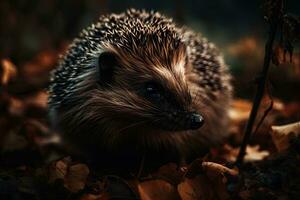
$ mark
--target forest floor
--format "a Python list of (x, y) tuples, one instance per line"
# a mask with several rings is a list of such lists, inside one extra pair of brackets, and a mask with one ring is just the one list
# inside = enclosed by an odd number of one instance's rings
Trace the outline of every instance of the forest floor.
[(218, 148), (211, 149), (205, 157), (197, 159), (191, 165), (179, 167), (172, 163), (163, 166), (155, 172), (142, 179), (133, 175), (131, 179), (124, 179), (118, 176), (110, 175), (97, 177), (88, 165), (78, 162), (68, 155), (60, 158), (61, 148), (57, 146), (58, 138), (51, 133), (47, 119), (47, 93), (43, 86), (48, 80), (49, 73), (57, 59), (57, 52), (50, 51), (41, 53), (21, 68), (17, 67), (9, 60), (2, 60), (0, 75), (1, 86), (0, 101), (0, 199), (12, 199), (16, 200), (31, 199), (70, 199), (91, 200), (122, 199), (162, 200), (182, 199), (186, 200), (207, 199), (300, 199), (300, 140), (298, 136), (300, 132), (300, 122), (295, 122), (299, 119), (300, 107), (300, 102), (284, 102), (279, 99), (264, 98), (259, 113), (258, 122), (272, 101), (273, 108), (257, 131), (252, 135), (250, 143), (247, 148), (244, 164), (235, 167), (235, 162), (243, 136), (244, 129), (253, 102), (243, 99), (234, 99), (230, 111), (230, 135), (224, 143)]

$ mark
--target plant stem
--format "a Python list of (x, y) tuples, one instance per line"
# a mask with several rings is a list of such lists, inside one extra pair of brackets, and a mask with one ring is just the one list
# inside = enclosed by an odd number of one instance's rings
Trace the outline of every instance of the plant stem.
[(236, 161), (236, 165), (241, 166), (239, 165), (243, 164), (245, 153), (246, 155), (246, 148), (250, 138), (253, 128), (258, 111), (263, 97), (265, 92), (265, 87), (268, 75), (268, 72), (271, 60), (273, 45), (275, 38), (277, 30), (277, 23), (278, 22), (274, 21), (270, 25), (270, 31), (269, 29), (268, 39), (265, 46), (265, 51), (263, 67), (262, 72), (260, 73), (255, 97), (253, 101), (253, 105), (250, 114), (249, 119), (246, 125), (244, 136), (240, 149), (239, 154)]

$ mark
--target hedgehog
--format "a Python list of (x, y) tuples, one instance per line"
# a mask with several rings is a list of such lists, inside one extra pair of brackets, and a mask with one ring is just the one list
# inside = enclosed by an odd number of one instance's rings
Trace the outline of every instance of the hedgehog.
[(157, 167), (169, 162), (186, 163), (201, 155), (211, 147), (221, 144), (227, 134), (228, 110), (232, 94), (231, 78), (229, 70), (219, 50), (203, 36), (185, 27), (178, 26), (172, 19), (153, 11), (130, 9), (120, 14), (110, 14), (101, 16), (97, 22), (84, 29), (77, 38), (73, 41), (56, 69), (52, 72), (49, 90), (49, 114), (53, 129), (59, 132), (65, 145), (88, 160), (107, 168), (116, 169), (138, 169), (141, 162), (147, 162), (143, 166)]

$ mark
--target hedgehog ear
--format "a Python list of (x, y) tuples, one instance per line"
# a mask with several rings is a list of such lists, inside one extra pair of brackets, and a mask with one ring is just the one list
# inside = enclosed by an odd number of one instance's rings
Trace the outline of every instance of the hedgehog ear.
[(98, 82), (103, 85), (111, 83), (113, 80), (113, 73), (115, 68), (117, 64), (117, 60), (116, 55), (110, 52), (102, 52), (98, 58)]

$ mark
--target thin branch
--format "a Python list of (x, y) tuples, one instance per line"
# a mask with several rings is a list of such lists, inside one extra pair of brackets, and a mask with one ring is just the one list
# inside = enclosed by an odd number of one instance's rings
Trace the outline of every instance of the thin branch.
[[(249, 142), (255, 121), (261, 102), (265, 92), (265, 88), (268, 75), (268, 71), (270, 66), (272, 52), (273, 50), (273, 45), (275, 38), (279, 21), (279, 17), (275, 17), (278, 19), (269, 19), (270, 25), (269, 33), (268, 35), (268, 39), (265, 46), (265, 51), (263, 68), (261, 74), (260, 74), (257, 86), (257, 91), (255, 97), (253, 101), (253, 105), (250, 114), (249, 119), (246, 126), (243, 140), (240, 149), (239, 154), (236, 161), (236, 165), (240, 166), (243, 163), (247, 145)], [(280, 12), (276, 14), (280, 15)]]
[(257, 125), (253, 133), (253, 135), (255, 135), (262, 124), (264, 120), (270, 111), (272, 110), (274, 102), (273, 101), (272, 99), (270, 103), (270, 104), (266, 110), (265, 110), (263, 115)]
[(254, 136), (258, 131), (258, 130), (262, 124), (264, 120), (268, 114), (272, 109), (274, 104), (273, 98), (271, 94), (269, 86), (267, 86), (267, 96), (269, 97), (270, 101), (270, 103), (267, 109), (265, 110), (263, 115), (257, 124), (257, 125), (253, 133)]

